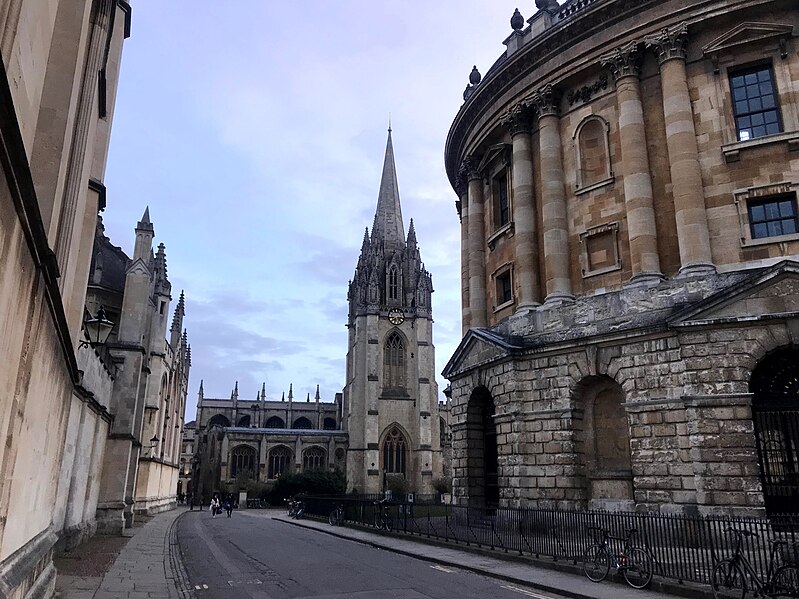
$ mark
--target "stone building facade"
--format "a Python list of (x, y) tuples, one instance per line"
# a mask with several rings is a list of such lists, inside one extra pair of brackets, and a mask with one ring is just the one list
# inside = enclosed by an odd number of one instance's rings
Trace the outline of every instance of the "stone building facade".
[(337, 393), (333, 402), (322, 402), (318, 385), (313, 400), (309, 392), (304, 401), (295, 401), (292, 385), (279, 401), (267, 399), (265, 382), (254, 400), (240, 399), (237, 382), (229, 399), (205, 398), (202, 381), (198, 395), (197, 414), (192, 433), (194, 456), (186, 459), (192, 459), (192, 484), (186, 490), (195, 497), (195, 501), (207, 503), (214, 494), (224, 491), (223, 484), (232, 483), (242, 478), (264, 482), (276, 480), (280, 475), (311, 470), (345, 470), (348, 436), (342, 425), (342, 395)]
[(396, 479), (396, 487), (425, 494), (432, 493), (432, 480), (442, 474), (439, 408), (432, 329), (432, 279), (422, 263), (412, 219), (406, 239), (404, 229), (390, 128), (372, 234), (367, 229), (353, 279), (349, 286), (348, 346), (344, 394), (344, 407), (349, 435), (347, 478), (348, 489), (364, 493), (379, 493), (389, 486), (389, 478)]
[(463, 341), (443, 371), (452, 385), (453, 475), (455, 499), (462, 503), (760, 514), (796, 510), (799, 478), (795, 457), (799, 436), (794, 413), (799, 396), (799, 221), (796, 216), (799, 181), (799, 65), (794, 34), (799, 18), (795, 3), (785, 1), (569, 0), (536, 0), (537, 10), (527, 22), (516, 10), (504, 52), (483, 78), (475, 67), (448, 136), (445, 155), (447, 173), (458, 197), (461, 237)]
[(105, 201), (104, 177), (123, 41), (130, 32), (130, 8), (125, 0), (19, 0), (0, 3), (0, 244), (0, 328), (3, 332), (0, 368), (0, 425), (3, 439), (0, 460), (0, 595), (12, 598), (50, 596), (55, 581), (52, 552), (58, 540), (74, 542), (93, 529), (104, 443), (111, 419), (106, 401), (112, 377), (94, 350), (82, 346), (85, 296), (96, 218)]
[(135, 513), (150, 514), (173, 508), (176, 503), (181, 442), (191, 360), (191, 350), (184, 325), (185, 299), (182, 291), (174, 310), (170, 309), (172, 289), (168, 276), (165, 246), (162, 242), (154, 251), (153, 242), (155, 231), (147, 208), (136, 227), (133, 256), (129, 257), (105, 236), (102, 221), (98, 216), (86, 301), (87, 314), (95, 314), (101, 306), (114, 326), (102, 353), (113, 374), (109, 408), (114, 418), (105, 450), (97, 513), (98, 527), (105, 532), (118, 532), (132, 525)]

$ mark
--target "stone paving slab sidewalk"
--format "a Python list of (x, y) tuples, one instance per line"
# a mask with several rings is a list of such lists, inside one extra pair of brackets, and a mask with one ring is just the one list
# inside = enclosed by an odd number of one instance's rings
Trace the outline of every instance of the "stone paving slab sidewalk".
[[(188, 510), (181, 508), (158, 514), (143, 525), (132, 530), (132, 537), (123, 544), (119, 537), (94, 537), (82, 553), (87, 562), (85, 566), (75, 566), (69, 563), (69, 557), (57, 559), (56, 565), (62, 564), (62, 569), (57, 576), (55, 597), (62, 599), (185, 599), (187, 586), (183, 569), (177, 557), (175, 531), (176, 520)], [(110, 550), (115, 538), (117, 542), (118, 554), (111, 565), (101, 563), (109, 558), (107, 552), (103, 552), (103, 548)], [(171, 552), (170, 545), (175, 545)]]

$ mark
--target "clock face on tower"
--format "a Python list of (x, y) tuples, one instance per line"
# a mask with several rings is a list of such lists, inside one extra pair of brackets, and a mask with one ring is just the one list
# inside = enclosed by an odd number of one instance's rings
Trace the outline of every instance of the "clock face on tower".
[(401, 325), (404, 321), (404, 315), (401, 310), (394, 308), (389, 311), (388, 316), (390, 322), (394, 325)]

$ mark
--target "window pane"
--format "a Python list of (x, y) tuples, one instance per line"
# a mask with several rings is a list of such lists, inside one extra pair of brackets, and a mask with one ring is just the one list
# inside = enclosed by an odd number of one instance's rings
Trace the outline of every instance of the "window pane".
[(764, 124), (764, 116), (761, 112), (756, 114), (751, 115), (751, 122), (753, 126), (759, 126)]
[(760, 94), (765, 96), (773, 93), (773, 90), (770, 78), (767, 78), (767, 80), (760, 83), (759, 88)]
[(771, 110), (764, 113), (765, 121), (768, 124), (774, 124), (778, 123), (778, 120), (776, 111)]
[(740, 76), (734, 76), (732, 79), (732, 84), (734, 88), (741, 88), (744, 84), (744, 80), (743, 76), (738, 75)]
[[(761, 100), (758, 96), (749, 100), (749, 108), (750, 112), (761, 111), (763, 108)], [(757, 114), (752, 117), (760, 117), (762, 120), (762, 114)]]
[(768, 236), (768, 230), (766, 224), (755, 224), (752, 229), (752, 237), (756, 239), (759, 238), (763, 238)]
[(757, 73), (749, 73), (744, 76), (745, 82), (748, 86), (757, 83)]
[(779, 213), (782, 217), (791, 216), (795, 216), (794, 204), (791, 200), (786, 200), (779, 203)]
[(746, 92), (745, 88), (741, 87), (733, 87), (733, 98), (736, 102), (746, 100)]
[(764, 126), (759, 126), (757, 127), (753, 127), (752, 130), (752, 137), (760, 137), (765, 135), (766, 134), (766, 130)]
[(787, 220), (783, 221), (783, 234), (794, 234), (798, 232), (797, 226), (797, 218)]
[(759, 222), (765, 220), (765, 208), (761, 205), (755, 205), (750, 207), (750, 220), (753, 222)]
[(778, 123), (774, 123), (766, 125), (766, 133), (770, 135), (772, 134), (776, 134), (780, 132), (780, 128)]
[(739, 123), (738, 125), (740, 129), (747, 129), (752, 126), (751, 125), (751, 119), (748, 115), (739, 119)]
[(743, 101), (737, 101), (735, 104), (735, 108), (736, 114), (739, 114), (748, 112), (748, 104), (746, 100), (741, 100)]
[(780, 217), (779, 204), (775, 202), (771, 202), (764, 205), (766, 217), (766, 219), (771, 220), (777, 219)]
[(777, 236), (782, 234), (782, 230), (779, 221), (772, 221), (767, 223), (768, 227), (768, 236)]

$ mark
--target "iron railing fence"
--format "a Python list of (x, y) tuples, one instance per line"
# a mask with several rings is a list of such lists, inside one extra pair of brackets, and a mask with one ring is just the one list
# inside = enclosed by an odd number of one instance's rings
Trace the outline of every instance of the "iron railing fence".
[[(799, 542), (799, 517), (793, 515), (775, 516), (768, 519), (715, 516), (693, 516), (647, 513), (591, 511), (566, 511), (526, 508), (481, 508), (443, 504), (413, 504), (389, 503), (394, 532), (422, 536), (442, 541), (556, 560), (566, 560), (579, 564), (588, 546), (599, 541), (597, 529), (607, 529), (612, 537), (611, 550), (621, 551), (627, 531), (632, 528), (637, 530), (633, 545), (648, 549), (656, 560), (656, 575), (677, 581), (709, 584), (713, 567), (718, 560), (732, 556), (735, 548), (735, 536), (729, 532), (730, 528), (751, 532), (758, 536), (743, 538), (743, 551), (760, 576), (765, 580), (774, 541)], [(304, 497), (307, 515), (326, 519), (336, 504), (344, 505), (344, 523), (374, 527), (378, 508), (376, 502), (346, 497)]]

